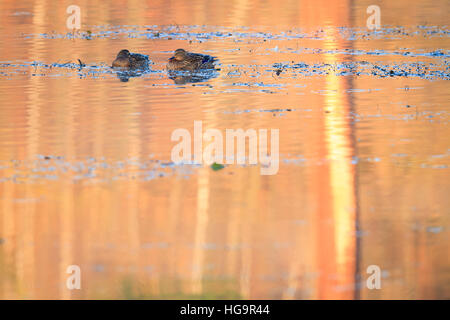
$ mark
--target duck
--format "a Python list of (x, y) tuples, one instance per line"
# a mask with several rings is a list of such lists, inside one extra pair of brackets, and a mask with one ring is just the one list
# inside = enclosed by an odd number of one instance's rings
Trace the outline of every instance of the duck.
[(174, 53), (173, 57), (170, 58), (167, 65), (167, 69), (170, 71), (194, 71), (204, 69), (214, 69), (214, 62), (216, 61), (215, 57), (207, 55), (194, 53), (189, 52), (183, 49), (177, 49)]
[(134, 53), (130, 53), (130, 51), (126, 49), (120, 51), (117, 55), (116, 59), (112, 62), (112, 67), (114, 68), (131, 69), (144, 69), (148, 68), (149, 61), (148, 56), (140, 54)]

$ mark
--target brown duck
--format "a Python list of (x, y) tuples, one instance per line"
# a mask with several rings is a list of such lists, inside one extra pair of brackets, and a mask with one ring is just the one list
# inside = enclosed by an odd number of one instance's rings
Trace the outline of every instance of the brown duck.
[(167, 69), (173, 71), (194, 71), (204, 69), (214, 69), (214, 63), (216, 60), (214, 57), (207, 55), (192, 53), (188, 52), (183, 49), (177, 49), (174, 54), (174, 56), (170, 58), (167, 65)]
[(149, 60), (147, 56), (145, 55), (134, 53), (130, 53), (128, 50), (124, 49), (126, 50), (121, 50), (118, 54), (115, 60), (113, 61), (112, 66), (113, 68), (134, 69), (144, 69), (148, 68)]

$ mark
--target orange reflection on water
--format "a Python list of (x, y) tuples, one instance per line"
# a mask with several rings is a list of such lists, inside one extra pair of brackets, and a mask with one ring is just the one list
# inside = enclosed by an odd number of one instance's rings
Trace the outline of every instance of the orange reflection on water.
[[(355, 221), (357, 215), (355, 167), (352, 163), (352, 159), (355, 154), (353, 138), (354, 134), (348, 115), (352, 109), (351, 101), (345, 92), (349, 87), (349, 79), (331, 75), (326, 77), (326, 89), (324, 105), (325, 115), (325, 137), (327, 154), (326, 158), (329, 163), (329, 167), (331, 195), (331, 211), (333, 215), (329, 218), (333, 223), (333, 229), (326, 228), (322, 232), (331, 236), (335, 245), (334, 250), (326, 252), (325, 259), (333, 261), (331, 274), (336, 274), (335, 288), (339, 288), (337, 292), (328, 285), (331, 281), (324, 281), (324, 298), (335, 299), (350, 299), (355, 297), (355, 276), (357, 268), (357, 254)], [(339, 45), (338, 37), (332, 37), (329, 41), (325, 41), (325, 49), (330, 49)], [(325, 59), (326, 63), (338, 62), (335, 56), (326, 54)], [(334, 259), (330, 259), (330, 254), (334, 254)]]

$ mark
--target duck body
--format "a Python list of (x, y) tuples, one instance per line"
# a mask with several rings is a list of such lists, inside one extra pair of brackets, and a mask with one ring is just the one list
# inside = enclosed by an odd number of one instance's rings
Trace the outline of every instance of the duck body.
[(113, 61), (112, 66), (113, 68), (132, 69), (147, 69), (149, 64), (149, 60), (148, 56), (140, 54), (135, 53), (131, 53), (127, 50), (121, 50), (118, 54), (115, 60)]
[(214, 62), (217, 60), (212, 56), (188, 52), (183, 49), (177, 49), (174, 54), (174, 56), (170, 58), (167, 65), (167, 69), (171, 71), (194, 71), (208, 69), (214, 69)]

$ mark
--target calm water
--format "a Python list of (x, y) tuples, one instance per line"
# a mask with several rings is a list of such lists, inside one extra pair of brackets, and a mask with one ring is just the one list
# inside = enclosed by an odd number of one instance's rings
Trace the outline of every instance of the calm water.
[[(82, 29), (74, 34), (66, 28), (68, 1), (12, 1), (2, 0), (0, 10), (0, 298), (64, 298), (168, 298), (383, 299), (450, 298), (449, 225), (450, 89), (450, 30), (448, 24), (449, 1), (381, 1), (381, 30), (371, 31), (366, 28), (367, 8), (374, 1), (265, 1), (263, 6), (259, 1), (125, 1), (115, 4), (98, 1), (77, 1), (82, 15)], [(262, 176), (258, 165), (229, 165), (219, 172), (202, 165), (176, 165), (171, 162), (171, 132), (180, 127), (192, 132), (195, 120), (202, 120), (204, 129), (279, 129), (280, 166), (277, 175)], [(196, 83), (167, 77), (165, 62), (178, 47), (219, 57), (219, 70)], [(149, 55), (152, 63), (150, 71), (126, 80), (109, 67), (117, 52), (124, 48)], [(79, 265), (82, 273), (82, 290), (66, 289), (67, 266)], [(381, 290), (366, 288), (367, 266), (381, 267)]]

